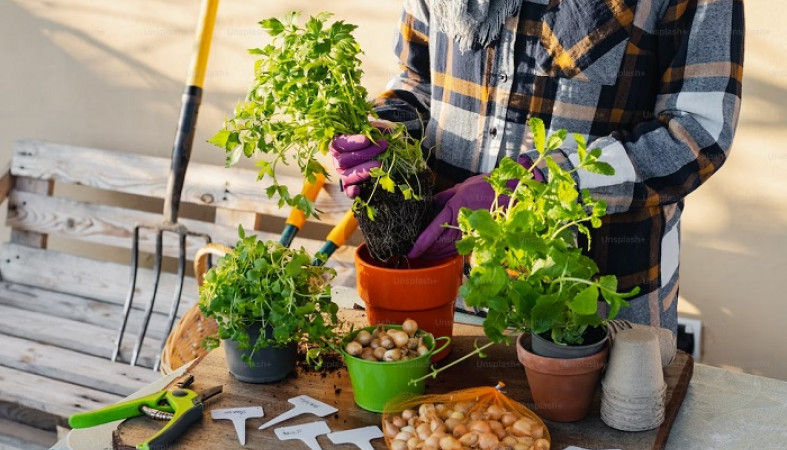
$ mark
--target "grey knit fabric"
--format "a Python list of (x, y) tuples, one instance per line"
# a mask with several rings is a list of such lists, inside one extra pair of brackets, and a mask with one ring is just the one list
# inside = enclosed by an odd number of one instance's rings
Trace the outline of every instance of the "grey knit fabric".
[(517, 13), (521, 4), (521, 0), (434, 0), (433, 5), (434, 17), (441, 31), (458, 42), (461, 51), (467, 51), (476, 43), (485, 47), (498, 38), (501, 29), (506, 18)]

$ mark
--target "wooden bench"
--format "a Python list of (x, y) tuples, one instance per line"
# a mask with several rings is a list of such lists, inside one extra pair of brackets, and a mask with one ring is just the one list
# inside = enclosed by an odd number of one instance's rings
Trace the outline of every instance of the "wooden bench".
[[(117, 401), (160, 376), (151, 369), (161, 343), (176, 276), (167, 272), (163, 273), (154, 311), (140, 359), (142, 368), (110, 360), (129, 284), (132, 231), (136, 223), (160, 223), (170, 163), (169, 159), (35, 141), (15, 142), (10, 167), (0, 177), (0, 202), (7, 200), (7, 222), (11, 229), (10, 241), (0, 245), (0, 447), (37, 448), (47, 439), (39, 433), (51, 433), (73, 413), (91, 410)], [(190, 230), (209, 234), (214, 242), (232, 245), (237, 241), (238, 223), (265, 239), (277, 239), (289, 210), (282, 210), (264, 194), (266, 183), (256, 181), (257, 171), (191, 163), (183, 190), (180, 222)], [(317, 201), (321, 222), (309, 221), (293, 244), (314, 252), (320, 247), (331, 225), (341, 218), (351, 204), (335, 185), (326, 184)], [(141, 231), (142, 266), (136, 284), (135, 302), (120, 357), (128, 361), (141, 320), (143, 308), (150, 298), (152, 279), (149, 253), (153, 251), (153, 234)], [(353, 285), (352, 248), (343, 247), (334, 254), (329, 264), (338, 270), (336, 284)], [(183, 313), (197, 301), (196, 282), (187, 276), (179, 311)], [(177, 240), (165, 233), (164, 256), (177, 258)], [(281, 179), (293, 193), (301, 190), (302, 180), (293, 177)], [(187, 244), (189, 261), (204, 241), (189, 239)]]

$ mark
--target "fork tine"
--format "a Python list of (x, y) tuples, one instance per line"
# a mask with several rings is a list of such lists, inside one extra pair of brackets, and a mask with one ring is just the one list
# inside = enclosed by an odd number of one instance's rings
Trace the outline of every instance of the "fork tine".
[(158, 372), (162, 352), (166, 343), (167, 338), (172, 330), (177, 313), (183, 288), (186, 268), (186, 232), (179, 233), (179, 251), (178, 270), (177, 274), (178, 280), (174, 293), (167, 323), (167, 327), (163, 335), (159, 351), (156, 357), (153, 369)]
[(143, 319), (137, 339), (134, 348), (130, 363), (131, 367), (136, 365), (152, 313), (155, 301), (161, 275), (163, 254), (163, 230), (157, 227), (156, 243), (153, 272), (154, 272), (154, 280), (152, 294), (145, 310)]
[(116, 362), (120, 352), (123, 336), (128, 322), (130, 310), (133, 302), (135, 291), (138, 268), (139, 246), (139, 233), (140, 225), (135, 225), (133, 232), (131, 262), (131, 267), (129, 288), (124, 305), (122, 322), (115, 341), (115, 345), (111, 359), (112, 362)]

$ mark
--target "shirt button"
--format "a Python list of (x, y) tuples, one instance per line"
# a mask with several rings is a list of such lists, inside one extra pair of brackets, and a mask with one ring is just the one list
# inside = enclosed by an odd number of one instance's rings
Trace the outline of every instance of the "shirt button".
[(505, 83), (508, 79), (508, 75), (506, 73), (502, 73), (498, 75), (501, 82)]
[(497, 129), (493, 127), (489, 131), (490, 136), (495, 137), (497, 134)]

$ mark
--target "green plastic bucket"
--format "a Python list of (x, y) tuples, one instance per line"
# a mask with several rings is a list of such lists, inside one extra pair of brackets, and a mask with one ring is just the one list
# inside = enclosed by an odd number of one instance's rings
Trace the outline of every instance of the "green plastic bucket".
[[(404, 393), (419, 395), (424, 392), (425, 384), (424, 380), (414, 384), (409, 384), (409, 380), (423, 377), (428, 373), (431, 364), (430, 357), (446, 348), (452, 340), (448, 337), (439, 337), (435, 339), (432, 335), (427, 333), (423, 336), (424, 344), (429, 350), (426, 354), (409, 360), (389, 362), (370, 361), (348, 355), (344, 350), (340, 349), (346, 363), (354, 393), (354, 398), (357, 405), (363, 409), (375, 412), (382, 412), (387, 402), (393, 398)], [(348, 336), (347, 342), (353, 339), (360, 329)], [(401, 329), (401, 326), (387, 325), (388, 329)], [(371, 326), (362, 329), (372, 332), (377, 326)], [(437, 341), (445, 341), (440, 347), (436, 348)]]

